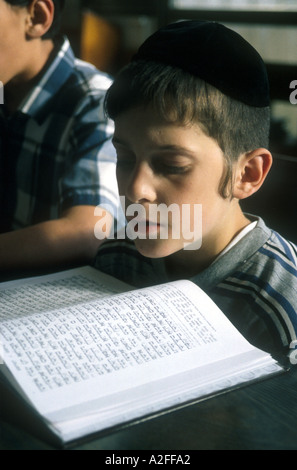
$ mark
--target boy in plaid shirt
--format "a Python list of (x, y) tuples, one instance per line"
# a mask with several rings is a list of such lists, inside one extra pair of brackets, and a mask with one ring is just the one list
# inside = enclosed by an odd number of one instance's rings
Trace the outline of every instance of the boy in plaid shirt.
[[(4, 87), (4, 103), (0, 107), (0, 271), (22, 270), (63, 266), (88, 262), (93, 257), (101, 242), (94, 235), (95, 224), (103, 215), (106, 222), (102, 240), (111, 227), (118, 207), (117, 185), (115, 177), (115, 154), (109, 140), (113, 133), (113, 123), (104, 117), (103, 102), (106, 89), (111, 85), (110, 78), (90, 65), (75, 58), (67, 38), (57, 37), (64, 0), (0, 0), (1, 31), (0, 36), (0, 79)], [(94, 216), (94, 208), (100, 205), (99, 216)], [(108, 206), (108, 215), (104, 210)]]

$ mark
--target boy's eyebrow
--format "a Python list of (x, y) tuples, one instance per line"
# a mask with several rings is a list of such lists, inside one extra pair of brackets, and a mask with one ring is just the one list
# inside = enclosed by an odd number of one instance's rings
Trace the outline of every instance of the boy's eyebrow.
[[(158, 151), (167, 152), (182, 153), (182, 154), (191, 158), (194, 158), (195, 154), (195, 152), (182, 146), (174, 144), (172, 144), (168, 145), (158, 146)], [(113, 144), (116, 144), (125, 146), (129, 147), (129, 144), (123, 140), (122, 140), (115, 137), (112, 140)]]
[(171, 153), (181, 153), (186, 156), (193, 158), (194, 158), (195, 154), (195, 152), (191, 150), (180, 145), (170, 144), (172, 145), (166, 145), (158, 147), (158, 151), (161, 151)]

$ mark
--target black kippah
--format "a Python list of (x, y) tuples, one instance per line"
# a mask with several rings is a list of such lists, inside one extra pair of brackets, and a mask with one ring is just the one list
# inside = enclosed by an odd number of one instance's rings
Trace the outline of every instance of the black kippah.
[(259, 54), (248, 42), (235, 32), (219, 23), (206, 21), (181, 21), (169, 25), (159, 30), (148, 38), (142, 45), (134, 57), (133, 61), (142, 60), (159, 62), (180, 68), (187, 72), (204, 80), (218, 89), (225, 94), (250, 106), (261, 107), (269, 106), (269, 86), (265, 64)]

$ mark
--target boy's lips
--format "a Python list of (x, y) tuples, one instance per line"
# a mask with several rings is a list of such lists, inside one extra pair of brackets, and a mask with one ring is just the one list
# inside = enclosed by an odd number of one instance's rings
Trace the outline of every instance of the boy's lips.
[[(134, 227), (135, 232), (141, 234), (146, 234), (159, 232), (162, 226), (160, 223), (154, 221), (146, 220), (137, 220)], [(128, 217), (127, 220), (129, 222), (133, 221), (136, 218), (132, 217)]]
[(138, 226), (138, 231), (143, 232), (149, 233), (153, 231), (154, 232), (158, 230), (159, 230), (160, 226), (161, 225), (157, 223), (153, 223), (149, 221), (145, 221), (147, 222), (141, 222), (137, 224)]

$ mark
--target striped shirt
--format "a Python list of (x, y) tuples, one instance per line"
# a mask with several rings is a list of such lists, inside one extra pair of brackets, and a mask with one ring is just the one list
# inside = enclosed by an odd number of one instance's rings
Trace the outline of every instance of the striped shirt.
[(38, 83), (13, 115), (7, 115), (5, 108), (5, 89), (4, 93), (4, 105), (0, 105), (0, 233), (25, 227), (39, 222), (59, 218), (62, 211), (76, 205), (108, 206), (115, 216), (120, 208), (115, 174), (116, 156), (111, 141), (114, 125), (106, 118), (103, 108), (104, 95), (111, 82), (110, 78), (91, 65), (75, 58), (67, 38), (62, 38), (57, 46), (55, 55), (45, 69)]
[[(204, 290), (214, 301), (240, 332), (254, 345), (278, 357), (286, 356), (297, 337), (297, 247), (266, 226), (262, 219), (256, 217), (257, 223), (256, 227), (245, 235), (240, 241), (203, 271), (190, 279)], [(165, 268), (163, 260), (146, 258), (137, 252), (133, 242), (116, 240), (107, 240), (100, 249), (94, 263), (96, 268), (137, 287), (149, 286), (169, 281)]]

